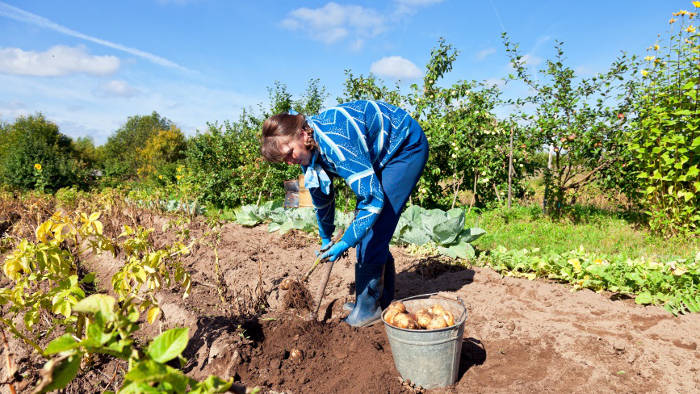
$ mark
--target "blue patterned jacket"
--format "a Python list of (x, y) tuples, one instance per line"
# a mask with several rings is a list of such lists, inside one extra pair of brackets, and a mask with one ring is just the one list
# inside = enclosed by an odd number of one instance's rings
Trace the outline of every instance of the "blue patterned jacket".
[[(412, 125), (416, 124), (407, 112), (397, 107), (381, 101), (360, 100), (342, 104), (306, 118), (314, 132), (313, 136), (319, 147), (319, 155), (316, 160), (330, 177), (339, 176), (343, 178), (357, 196), (357, 215), (344, 234), (342, 240), (352, 247), (362, 239), (376, 220), (384, 205), (384, 193), (377, 175), (391, 158), (407, 137)], [(335, 195), (331, 184), (330, 194), (324, 194), (320, 188), (311, 188), (310, 192), (316, 211), (319, 224), (319, 234), (330, 237), (334, 232)], [(303, 172), (308, 168), (302, 165)]]

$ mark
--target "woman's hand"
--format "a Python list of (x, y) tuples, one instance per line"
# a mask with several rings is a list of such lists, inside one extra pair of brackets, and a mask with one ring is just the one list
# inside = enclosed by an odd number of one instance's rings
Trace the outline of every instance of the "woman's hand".
[(323, 238), (323, 236), (321, 240), (322, 242), (321, 247), (319, 251), (315, 251), (315, 254), (317, 257), (328, 250), (333, 244), (332, 240), (329, 238)]
[(326, 259), (326, 258), (330, 261), (334, 262), (335, 261), (348, 250), (350, 246), (344, 241), (340, 240), (332, 245), (326, 252), (321, 255), (321, 259)]
[(322, 242), (320, 251), (323, 252), (324, 252), (330, 248), (331, 247), (333, 243), (331, 239), (329, 238), (322, 238), (321, 240)]

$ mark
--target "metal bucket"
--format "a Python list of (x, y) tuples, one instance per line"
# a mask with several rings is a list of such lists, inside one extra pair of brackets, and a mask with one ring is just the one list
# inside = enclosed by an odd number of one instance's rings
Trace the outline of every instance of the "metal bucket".
[(386, 329), (396, 368), (403, 379), (409, 379), (412, 383), (427, 389), (448, 386), (454, 384), (458, 375), (463, 332), (467, 314), (466, 308), (461, 299), (455, 300), (440, 296), (434, 293), (410, 297), (400, 300), (406, 307), (407, 311), (414, 313), (421, 309), (429, 308), (438, 302), (455, 316), (455, 325), (446, 328), (431, 330), (403, 329), (389, 325), (385, 319), (386, 309), (382, 315), (382, 320)]

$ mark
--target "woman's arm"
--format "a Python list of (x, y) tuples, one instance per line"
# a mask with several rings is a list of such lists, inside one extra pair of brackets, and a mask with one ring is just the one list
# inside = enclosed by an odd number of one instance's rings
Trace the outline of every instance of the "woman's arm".
[(314, 188), (309, 190), (316, 213), (320, 238), (327, 240), (331, 240), (335, 227), (334, 223), (335, 209), (335, 197), (333, 184), (331, 182), (330, 189), (330, 193), (327, 195), (322, 192), (320, 188)]

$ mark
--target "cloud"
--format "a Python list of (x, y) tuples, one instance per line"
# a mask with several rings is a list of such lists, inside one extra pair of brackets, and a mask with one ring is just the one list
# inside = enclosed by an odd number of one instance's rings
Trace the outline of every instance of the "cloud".
[(281, 24), (284, 28), (295, 31), (302, 31), (308, 34), (312, 39), (329, 44), (336, 42), (352, 35), (354, 39), (353, 47), (360, 47), (364, 39), (374, 37), (381, 33), (385, 30), (385, 19), (375, 10), (354, 5), (342, 5), (331, 2), (317, 9), (305, 8), (299, 8), (291, 11)]
[(92, 42), (128, 53), (145, 59), (153, 63), (163, 66), (177, 69), (181, 71), (192, 72), (192, 71), (169, 60), (153, 54), (133, 48), (128, 47), (115, 43), (90, 36), (84, 34), (55, 23), (45, 18), (12, 6), (0, 1), (0, 15), (8, 18), (27, 23), (40, 27), (56, 31), (60, 33)]
[(442, 2), (444, 0), (395, 0), (396, 9), (394, 13), (398, 16), (414, 14), (418, 8), (428, 6)]
[(523, 62), (526, 66), (535, 67), (542, 63), (543, 59), (542, 58), (537, 56), (530, 53), (529, 53), (522, 56), (522, 60)]
[(421, 77), (422, 73), (416, 65), (410, 61), (400, 56), (391, 56), (389, 57), (385, 57), (373, 63), (370, 68), (370, 71), (375, 74), (395, 79), (415, 79)]
[(112, 56), (96, 56), (88, 54), (84, 47), (70, 47), (58, 45), (51, 48), (44, 52), (25, 51), (18, 48), (0, 48), (0, 72), (19, 75), (42, 76), (61, 76), (76, 73), (83, 73), (95, 75), (107, 75), (116, 71), (120, 65), (119, 58)]
[(487, 57), (495, 53), (496, 53), (496, 49), (491, 47), (480, 51), (476, 54), (476, 59), (480, 61), (484, 60)]
[(490, 87), (501, 87), (505, 86), (505, 82), (503, 78), (491, 78), (484, 80), (484, 84)]
[(97, 89), (95, 91), (95, 95), (103, 97), (114, 97), (112, 96), (128, 98), (132, 97), (138, 94), (140, 92), (138, 90), (130, 85), (126, 82), (121, 80), (112, 80), (105, 83)]

